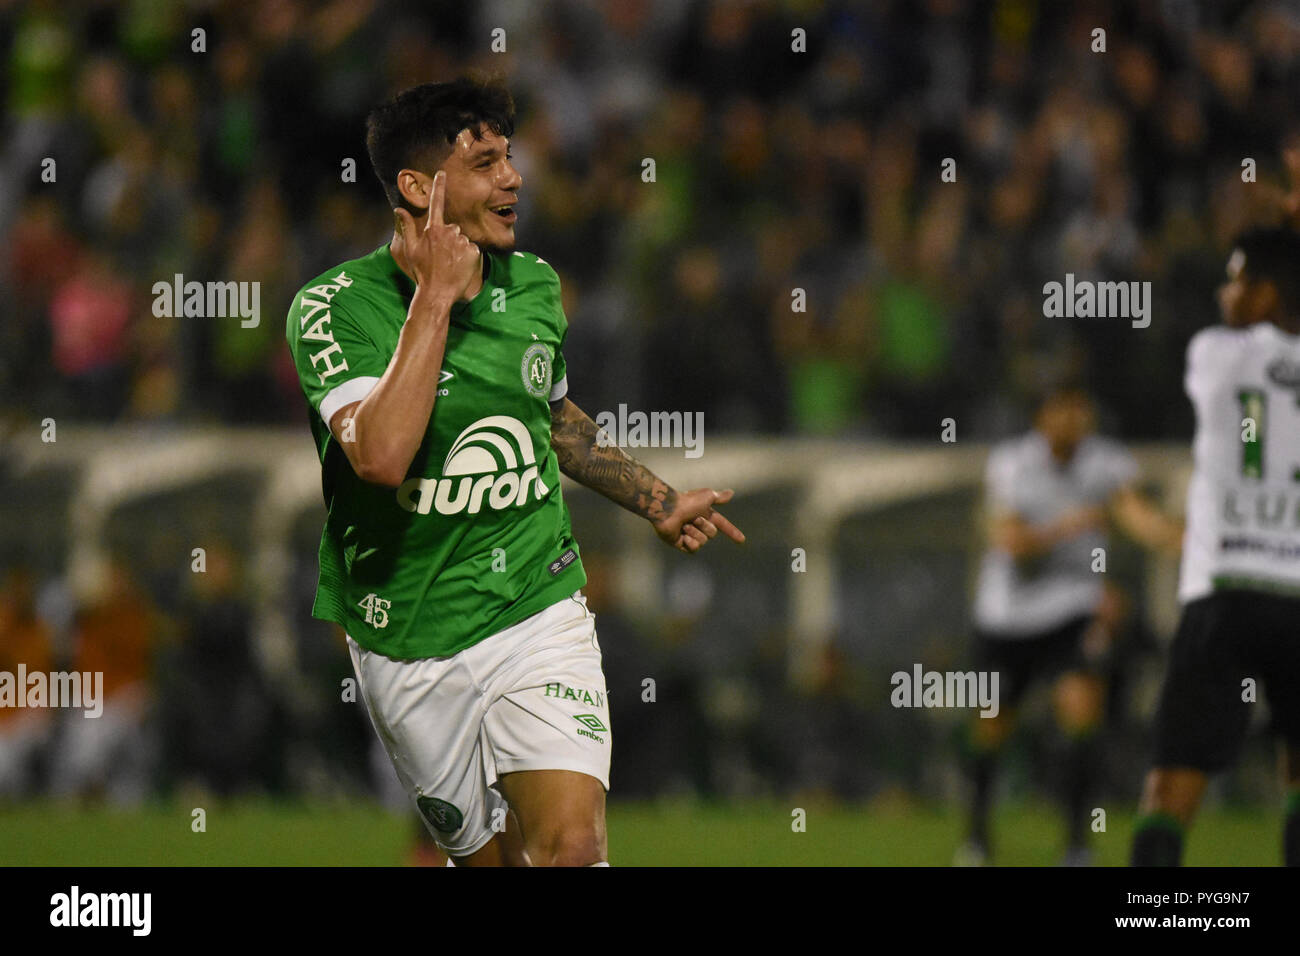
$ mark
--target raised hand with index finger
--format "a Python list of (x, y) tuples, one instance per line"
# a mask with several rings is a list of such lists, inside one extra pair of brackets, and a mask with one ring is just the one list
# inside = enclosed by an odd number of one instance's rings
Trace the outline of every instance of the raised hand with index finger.
[(678, 494), (668, 515), (652, 523), (658, 536), (666, 543), (688, 554), (696, 552), (720, 532), (738, 543), (745, 543), (745, 535), (719, 512), (713, 508), (713, 504), (725, 504), (731, 500), (734, 492), (729, 489), (721, 491), (705, 488), (701, 488)]
[(428, 212), (422, 227), (406, 209), (395, 208), (397, 237), (392, 248), (394, 257), (416, 281), (419, 292), (430, 294), (449, 305), (460, 299), (477, 275), (481, 265), (481, 253), (477, 245), (464, 236), (458, 225), (444, 223), (446, 172), (440, 170), (434, 175)]

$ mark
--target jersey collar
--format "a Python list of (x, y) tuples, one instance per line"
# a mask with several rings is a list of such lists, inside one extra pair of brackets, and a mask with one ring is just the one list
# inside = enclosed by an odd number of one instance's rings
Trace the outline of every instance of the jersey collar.
[[(391, 242), (384, 245), (380, 251), (386, 262), (390, 276), (404, 292), (407, 298), (412, 297), (416, 289), (416, 283), (399, 266), (391, 254)], [(479, 291), (474, 298), (466, 302), (458, 302), (453, 306), (453, 310), (466, 307), (481, 298), (488, 287), (492, 275), (496, 268), (494, 254), (486, 250), (481, 250), (483, 262), (482, 283)]]

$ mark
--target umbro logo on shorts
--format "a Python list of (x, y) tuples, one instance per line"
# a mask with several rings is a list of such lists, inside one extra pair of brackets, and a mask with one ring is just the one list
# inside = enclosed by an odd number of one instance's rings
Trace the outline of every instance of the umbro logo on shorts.
[(603, 744), (605, 741), (596, 734), (605, 733), (609, 730), (595, 714), (580, 714), (573, 717), (586, 728), (577, 730), (578, 734)]
[(420, 812), (436, 831), (447, 834), (454, 833), (463, 826), (463, 815), (454, 805), (437, 798), (422, 795), (417, 798), (417, 806)]
[(591, 730), (599, 732), (607, 732), (608, 729), (595, 714), (582, 714), (580, 715), (575, 715), (575, 719)]

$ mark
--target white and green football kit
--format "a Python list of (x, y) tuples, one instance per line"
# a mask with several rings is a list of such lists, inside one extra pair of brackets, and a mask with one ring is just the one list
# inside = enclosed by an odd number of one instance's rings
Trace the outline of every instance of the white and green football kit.
[(1217, 325), (1199, 331), (1188, 345), (1185, 388), (1196, 410), (1197, 426), (1193, 449), (1195, 466), (1188, 490), (1179, 595), (1184, 605), (1222, 589), (1242, 588), (1291, 596), (1300, 595), (1300, 337), (1288, 334), (1269, 321), (1242, 328)]
[[(316, 277), (297, 294), (288, 315), (286, 333), (305, 397), (314, 411), (311, 419), (328, 513), (319, 551), (320, 570), (313, 615), (344, 626), (367, 707), (398, 772), (439, 843), (456, 856), (475, 851), (492, 837), (496, 774), (525, 769), (570, 769), (591, 774), (608, 787), (610, 732), (593, 617), (576, 594), (587, 581), (561, 492), (559, 466), (551, 445), (550, 405), (568, 392), (562, 348), (567, 329), (555, 270), (533, 254), (484, 252), (484, 284), (473, 300), (453, 306), (434, 410), (405, 479), (396, 490), (365, 482), (356, 475), (328, 425), (336, 411), (367, 396), (391, 363), (415, 288), (385, 246)], [(584, 692), (574, 699), (546, 692), (555, 687)], [(542, 704), (521, 706), (535, 695)]]
[(595, 777), (608, 790), (610, 736), (606, 690), (593, 616), (577, 593), (524, 621), (449, 657), (399, 662), (362, 648), (349, 638), (349, 650), (368, 711), (402, 785), (412, 797), (436, 841), (452, 856), (469, 856), (504, 827), (506, 803), (494, 787), (503, 773), (534, 770), (571, 770)]
[[(1056, 543), (1048, 552), (1032, 561), (1019, 561), (1000, 548), (989, 548), (981, 560), (974, 611), (975, 623), (984, 634), (996, 639), (1027, 639), (1050, 632), (1081, 616), (1094, 616), (1102, 598), (1102, 577), (1092, 570), (1093, 555), (1106, 544), (1104, 531), (1092, 530)], [(998, 443), (991, 451), (986, 468), (986, 503), (991, 514), (1015, 514), (1034, 524), (1050, 524), (1076, 508), (1105, 507), (1114, 494), (1137, 477), (1138, 464), (1120, 444), (1093, 434), (1080, 441), (1069, 462), (1063, 465), (1054, 460), (1047, 439), (1036, 429), (1022, 436)]]

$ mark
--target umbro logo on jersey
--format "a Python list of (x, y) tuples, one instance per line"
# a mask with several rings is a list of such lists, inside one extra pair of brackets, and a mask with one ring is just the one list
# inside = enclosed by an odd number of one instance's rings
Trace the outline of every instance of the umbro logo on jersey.
[(445, 369), (440, 371), (439, 380), (439, 384), (442, 384), (452, 379), (455, 373)]
[(560, 573), (577, 559), (577, 554), (575, 550), (571, 548), (563, 553), (559, 558), (551, 563), (549, 567), (550, 574), (554, 576)]
[(551, 491), (540, 476), (531, 435), (521, 421), (509, 416), (489, 416), (475, 422), (462, 431), (447, 454), (440, 478), (410, 478), (396, 490), (397, 503), (405, 510), (425, 515), (434, 510), (443, 515), (478, 514), (485, 502), (490, 510), (497, 510), (525, 505), (531, 493), (535, 500), (541, 500)]

